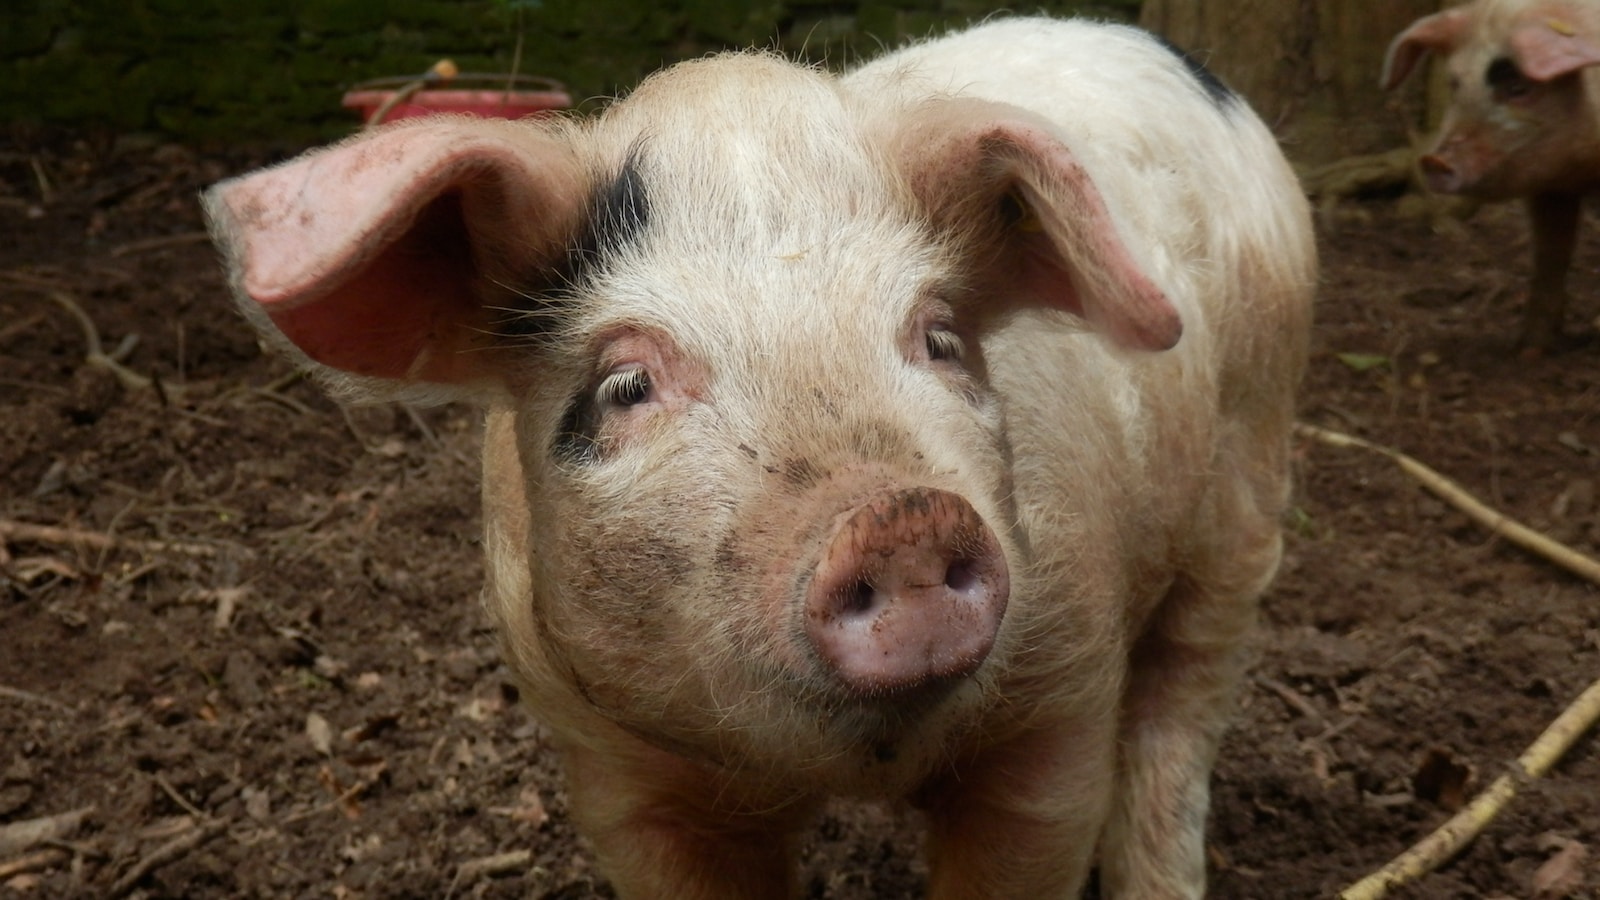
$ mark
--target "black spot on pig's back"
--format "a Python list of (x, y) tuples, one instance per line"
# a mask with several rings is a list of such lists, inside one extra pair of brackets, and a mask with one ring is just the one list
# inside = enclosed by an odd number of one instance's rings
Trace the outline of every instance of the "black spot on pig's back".
[(1225, 110), (1239, 102), (1239, 97), (1231, 88), (1196, 58), (1161, 35), (1151, 32), (1151, 38), (1180, 61), (1196, 84), (1218, 110)]

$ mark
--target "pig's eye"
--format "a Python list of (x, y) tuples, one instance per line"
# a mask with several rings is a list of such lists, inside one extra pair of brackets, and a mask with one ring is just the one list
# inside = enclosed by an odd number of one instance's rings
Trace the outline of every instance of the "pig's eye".
[(648, 372), (642, 367), (631, 367), (611, 373), (603, 379), (596, 390), (596, 398), (600, 404), (607, 406), (631, 407), (649, 400), (651, 384)]
[(1512, 100), (1526, 96), (1533, 88), (1533, 82), (1526, 77), (1509, 58), (1502, 57), (1493, 61), (1486, 70), (1485, 80), (1490, 89), (1495, 100), (1501, 102)]
[(960, 337), (946, 326), (935, 325), (926, 331), (926, 348), (930, 359), (934, 361), (960, 361), (965, 353), (964, 344)]

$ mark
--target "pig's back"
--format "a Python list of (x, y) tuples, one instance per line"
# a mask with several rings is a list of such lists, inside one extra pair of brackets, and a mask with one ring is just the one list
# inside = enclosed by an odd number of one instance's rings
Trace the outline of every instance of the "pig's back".
[[(1287, 443), (1308, 336), (1315, 257), (1307, 204), (1273, 137), (1243, 100), (1148, 32), (1125, 26), (1014, 17), (890, 54), (845, 77), (848, 89), (905, 105), (954, 94), (1021, 106), (1050, 120), (1097, 185), (1140, 268), (1164, 289), (1185, 322), (1179, 346), (1159, 354), (1122, 354), (1096, 335), (1077, 333), (1054, 312), (1025, 313), (984, 344), (995, 386), (1006, 400), (1022, 524), (1034, 536), (1062, 531), (1064, 508), (1125, 533), (1124, 544), (1087, 550), (1070, 542), (1036, 541), (1038, 571), (1083, 571), (1085, 553), (1122, 556), (1122, 571), (1148, 571), (1155, 586), (1176, 568), (1206, 580), (1225, 577), (1205, 569), (1238, 568), (1230, 577), (1259, 581), (1276, 566), (1278, 517), (1287, 497)], [(1093, 431), (1063, 434), (1062, 422), (1095, 423)], [(1096, 526), (1085, 520), (1066, 529), (1092, 533)]]
[[(952, 36), (914, 45), (874, 61), (844, 77), (845, 85), (862, 95), (905, 105), (943, 96), (971, 96), (1015, 105), (1048, 118), (1098, 186), (1131, 249), (1149, 275), (1166, 290), (1186, 322), (1185, 342), (1195, 351), (1197, 325), (1219, 325), (1243, 304), (1301, 306), (1300, 298), (1236, 296), (1228, 282), (1245, 267), (1265, 280), (1287, 282), (1298, 295), (1313, 280), (1315, 265), (1305, 206), (1296, 179), (1269, 132), (1241, 98), (1150, 33), (1128, 26), (1043, 18), (1003, 18)], [(1270, 261), (1254, 258), (1263, 248), (1272, 252)]]

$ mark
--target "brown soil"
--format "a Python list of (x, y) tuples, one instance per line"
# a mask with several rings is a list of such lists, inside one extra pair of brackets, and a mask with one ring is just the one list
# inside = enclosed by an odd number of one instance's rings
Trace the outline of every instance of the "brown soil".
[[(566, 816), (564, 792), (543, 730), (519, 708), (478, 602), (476, 425), (467, 409), (342, 411), (260, 348), (230, 305), (195, 204), (199, 187), (268, 160), (258, 154), (206, 155), (151, 143), (25, 136), (0, 151), (0, 519), (110, 537), (110, 544), (15, 532), (0, 540), (0, 826), (88, 807), (82, 822), (32, 849), (0, 850), (0, 895), (192, 897), (605, 897)], [(1600, 598), (1596, 588), (1486, 534), (1375, 454), (1303, 443), (1287, 562), (1265, 606), (1259, 664), (1217, 768), (1210, 843), (1216, 898), (1326, 898), (1433, 828), (1468, 794), (1496, 776), (1600, 670)], [(1589, 240), (1574, 278), (1573, 345), (1531, 362), (1512, 352), (1527, 243), (1515, 209), (1492, 210), (1436, 233), (1383, 201), (1324, 217), (1325, 276), (1303, 418), (1397, 447), (1425, 460), (1506, 512), (1591, 554), (1600, 546), (1596, 477), (1600, 450), (1600, 344), (1592, 340), (1600, 288), (1600, 242)], [(1529, 897), (1576, 854), (1600, 844), (1600, 750), (1586, 737), (1457, 860), (1401, 895), (1422, 898)], [(841, 805), (822, 821), (805, 859), (809, 898), (915, 897), (923, 878), (909, 825), (887, 814)], [(125, 364), (155, 384), (131, 388), (86, 360), (85, 332), (55, 296), (72, 298), (93, 320), (107, 351), (137, 338)], [(1579, 860), (1573, 886), (1539, 896), (1594, 896), (1600, 870)], [(473, 861), (520, 850), (532, 854), (490, 874), (474, 874)]]

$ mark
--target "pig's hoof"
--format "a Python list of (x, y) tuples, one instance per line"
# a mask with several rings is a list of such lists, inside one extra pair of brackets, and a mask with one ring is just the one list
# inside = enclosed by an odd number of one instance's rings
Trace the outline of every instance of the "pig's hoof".
[(979, 667), (992, 648), (1010, 594), (1008, 567), (994, 533), (966, 500), (950, 492), (919, 488), (883, 493), (844, 515), (825, 547), (805, 598), (805, 629), (810, 642), (833, 675), (853, 692), (866, 697), (895, 694), (968, 676)]

